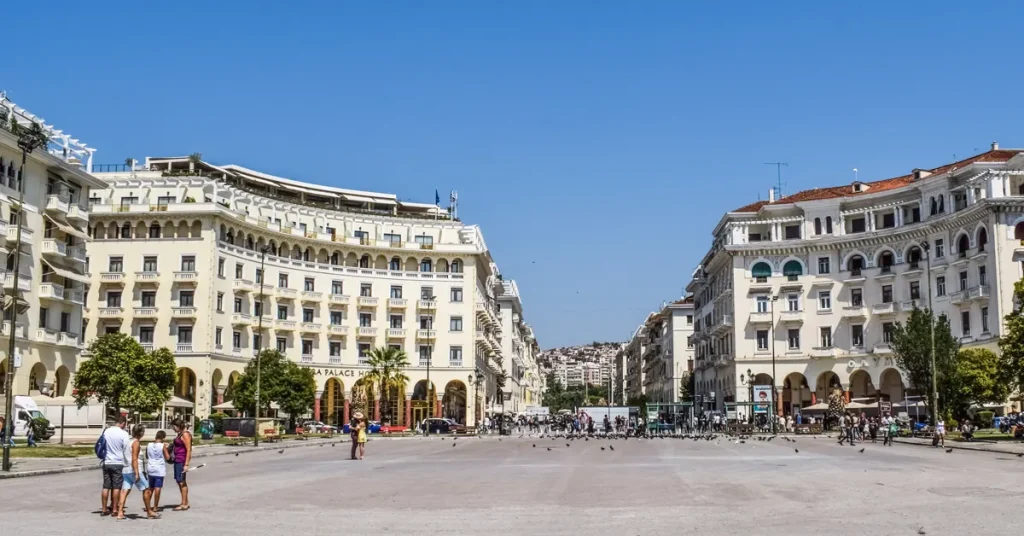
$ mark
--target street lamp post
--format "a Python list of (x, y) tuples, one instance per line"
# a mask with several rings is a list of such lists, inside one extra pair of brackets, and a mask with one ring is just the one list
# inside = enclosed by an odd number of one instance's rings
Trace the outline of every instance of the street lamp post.
[[(436, 402), (433, 398), (437, 395), (432, 395), (431, 389), (432, 385), (430, 381), (430, 368), (432, 359), (433, 339), (429, 330), (427, 334), (428, 348), (428, 353), (426, 365), (426, 397), (428, 404), (428, 416), (433, 416), (433, 412)], [(434, 329), (433, 320), (433, 313), (427, 326), (428, 330)], [(429, 420), (424, 430), (424, 437), (429, 436), (429, 429), (430, 425)], [(424, 297), (432, 303), (435, 303), (436, 296)]]
[(49, 140), (37, 122), (30, 128), (21, 127), (14, 132), (18, 137), (18, 145), (22, 152), (22, 160), (19, 172), (17, 210), (17, 217), (14, 222), (17, 226), (15, 242), (12, 278), (13, 282), (10, 301), (4, 300), (5, 318), (7, 311), (10, 311), (10, 329), (7, 355), (8, 361), (8, 368), (5, 379), (5, 425), (2, 464), (3, 471), (11, 471), (10, 450), (10, 442), (14, 434), (13, 401), (13, 380), (17, 369), (15, 365), (16, 339), (17, 332), (16, 323), (19, 312), (20, 290), (20, 267), (22, 236), (22, 228), (25, 222), (24, 207), (24, 196), (27, 179), (26, 167), (27, 155), (39, 148), (44, 148)]
[(935, 352), (935, 336), (934, 331), (935, 315), (932, 307), (931, 268), (931, 262), (930, 245), (926, 239), (920, 244), (926, 255), (926, 269), (928, 284), (928, 307), (930, 327), (930, 350), (931, 372), (931, 398), (932, 402), (931, 407), (931, 424), (933, 428), (937, 426), (938, 418), (938, 403), (936, 373)]
[(769, 410), (769, 414), (771, 415), (772, 429), (773, 434), (777, 433), (777, 420), (775, 412), (777, 404), (776, 399), (776, 340), (775, 342), (776, 334), (774, 308), (774, 303), (778, 300), (779, 296), (775, 293), (771, 298), (770, 302), (771, 312), (771, 336), (772, 364), (771, 408)]
[[(256, 413), (255, 426), (258, 426), (258, 420), (260, 416), (260, 395), (261, 373), (261, 361), (260, 356), (262, 348), (264, 305), (264, 288), (266, 276), (265, 269), (265, 259), (266, 255), (271, 249), (268, 244), (260, 248), (261, 261), (259, 278), (260, 288), (259, 295), (260, 313), (258, 319), (257, 335), (258, 345), (256, 349), (256, 384), (255, 395)], [(254, 446), (259, 446), (259, 430), (254, 428)]]

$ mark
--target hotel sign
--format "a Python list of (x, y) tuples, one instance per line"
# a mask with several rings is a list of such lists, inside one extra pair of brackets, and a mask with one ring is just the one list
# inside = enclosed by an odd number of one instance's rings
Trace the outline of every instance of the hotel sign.
[(358, 378), (366, 374), (369, 371), (365, 369), (339, 368), (311, 368), (316, 376)]

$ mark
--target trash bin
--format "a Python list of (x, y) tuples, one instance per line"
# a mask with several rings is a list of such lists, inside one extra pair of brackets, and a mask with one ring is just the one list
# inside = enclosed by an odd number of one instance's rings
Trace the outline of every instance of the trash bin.
[(214, 440), (214, 434), (215, 426), (213, 421), (209, 419), (201, 420), (200, 426), (201, 438), (204, 440)]

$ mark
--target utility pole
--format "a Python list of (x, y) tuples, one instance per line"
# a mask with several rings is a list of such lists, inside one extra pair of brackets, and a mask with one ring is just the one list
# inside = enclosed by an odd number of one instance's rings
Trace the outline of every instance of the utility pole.
[(256, 388), (255, 392), (256, 410), (256, 416), (254, 430), (254, 446), (259, 446), (259, 437), (258, 420), (260, 416), (260, 400), (261, 366), (260, 354), (262, 350), (263, 334), (263, 317), (265, 312), (264, 293), (264, 288), (266, 276), (265, 267), (265, 259), (266, 255), (270, 249), (270, 245), (265, 245), (260, 249), (261, 259), (259, 279), (260, 286), (259, 299), (260, 308), (258, 320), (258, 338), (259, 346), (256, 350)]
[(781, 167), (789, 167), (789, 164), (786, 162), (766, 162), (765, 165), (771, 165), (777, 167), (777, 175), (776, 200), (782, 197)]
[(931, 372), (931, 424), (933, 428), (937, 426), (938, 418), (938, 406), (937, 385), (935, 355), (935, 339), (934, 328), (935, 318), (932, 306), (931, 262), (930, 245), (929, 240), (925, 240), (920, 243), (926, 255), (926, 272), (928, 275), (928, 307), (930, 327), (930, 350)]

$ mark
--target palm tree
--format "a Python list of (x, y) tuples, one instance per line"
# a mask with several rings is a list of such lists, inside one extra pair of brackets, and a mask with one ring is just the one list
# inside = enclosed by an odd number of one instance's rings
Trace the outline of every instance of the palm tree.
[(379, 347), (370, 351), (368, 362), (370, 369), (363, 377), (364, 380), (378, 386), (383, 407), (381, 421), (391, 422), (389, 396), (391, 388), (404, 386), (410, 379), (403, 373), (403, 369), (410, 367), (407, 354), (402, 349)]

